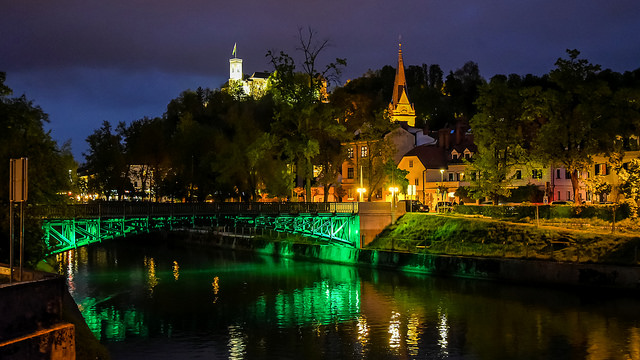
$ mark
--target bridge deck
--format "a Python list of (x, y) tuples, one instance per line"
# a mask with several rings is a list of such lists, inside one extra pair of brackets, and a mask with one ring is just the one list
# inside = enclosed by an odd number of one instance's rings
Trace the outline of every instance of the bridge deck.
[(37, 211), (38, 216), (45, 219), (104, 218), (156, 217), (161, 216), (191, 216), (214, 215), (274, 215), (323, 214), (358, 214), (358, 202), (342, 203), (329, 202), (325, 203), (311, 203), (307, 202), (291, 203), (233, 203), (229, 202), (217, 203), (163, 203), (141, 202), (120, 202), (116, 203), (104, 202), (105, 203), (68, 205), (38, 206)]

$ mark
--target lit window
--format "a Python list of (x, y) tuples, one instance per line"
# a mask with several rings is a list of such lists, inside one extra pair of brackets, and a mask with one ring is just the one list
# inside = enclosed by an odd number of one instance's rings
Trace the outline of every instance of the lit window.
[(348, 148), (347, 151), (347, 157), (351, 159), (352, 157), (353, 159), (354, 153), (353, 148)]
[(361, 149), (361, 158), (366, 158), (368, 155), (368, 147), (366, 146), (362, 146)]

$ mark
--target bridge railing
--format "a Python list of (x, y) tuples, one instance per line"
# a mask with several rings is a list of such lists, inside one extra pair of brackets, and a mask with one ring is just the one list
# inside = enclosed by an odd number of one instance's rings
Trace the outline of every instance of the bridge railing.
[(259, 203), (261, 202), (243, 203), (222, 202), (216, 203), (163, 203), (141, 202), (102, 202), (98, 203), (70, 205), (56, 205), (36, 206), (35, 211), (38, 217), (50, 219), (95, 218), (114, 218), (141, 217), (182, 216), (227, 215), (268, 215), (297, 214), (348, 213), (353, 214), (358, 212), (358, 202), (352, 202), (347, 203), (323, 202)]

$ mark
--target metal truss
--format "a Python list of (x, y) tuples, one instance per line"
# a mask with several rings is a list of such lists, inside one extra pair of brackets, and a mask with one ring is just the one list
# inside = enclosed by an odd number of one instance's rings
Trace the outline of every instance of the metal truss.
[(300, 214), (296, 216), (284, 215), (273, 217), (260, 216), (255, 219), (256, 227), (261, 227), (273, 229), (277, 231), (285, 232), (298, 233), (302, 235), (319, 238), (332, 242), (355, 247), (359, 240), (359, 228), (360, 230), (359, 217), (357, 214), (320, 214), (316, 215), (306, 214)]
[(232, 221), (235, 225), (269, 229), (281, 232), (297, 233), (306, 236), (320, 239), (333, 243), (355, 247), (359, 242), (359, 234), (360, 226), (358, 214), (338, 213), (328, 213), (324, 214), (300, 214), (294, 215), (286, 214), (266, 216), (259, 215), (253, 216), (245, 216), (239, 215), (222, 217), (213, 215), (209, 216), (163, 216), (96, 218), (66, 218), (43, 219), (44, 240), (48, 253), (53, 254), (93, 243), (115, 238), (152, 231), (158, 229), (166, 229), (202, 227), (212, 227), (220, 221)]

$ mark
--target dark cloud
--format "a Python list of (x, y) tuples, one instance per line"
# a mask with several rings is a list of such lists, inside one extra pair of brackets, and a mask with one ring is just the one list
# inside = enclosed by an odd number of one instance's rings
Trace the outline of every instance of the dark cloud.
[(244, 59), (245, 72), (270, 70), (264, 54), (269, 50), (295, 52), (298, 28), (313, 27), (321, 39), (330, 39), (332, 45), (325, 54), (325, 62), (340, 56), (347, 58), (348, 66), (343, 80), (359, 76), (369, 70), (396, 63), (398, 36), (402, 34), (405, 64), (440, 64), (445, 71), (454, 70), (470, 60), (477, 62), (483, 75), (488, 78), (497, 73), (546, 74), (567, 48), (577, 48), (589, 61), (617, 71), (632, 70), (640, 67), (640, 20), (640, 2), (628, 0), (609, 2), (598, 0), (484, 0), (398, 0), (329, 0), (325, 1), (257, 0), (218, 1), (214, 0), (109, 0), (14, 1), (0, 0), (0, 71), (6, 71), (9, 86), (33, 99), (51, 114), (51, 127), (57, 139), (72, 138), (76, 155), (84, 150), (84, 138), (104, 120), (127, 122), (141, 117), (161, 115), (168, 101), (187, 88), (218, 87), (228, 76), (228, 61), (234, 43), (238, 42), (238, 56)]

